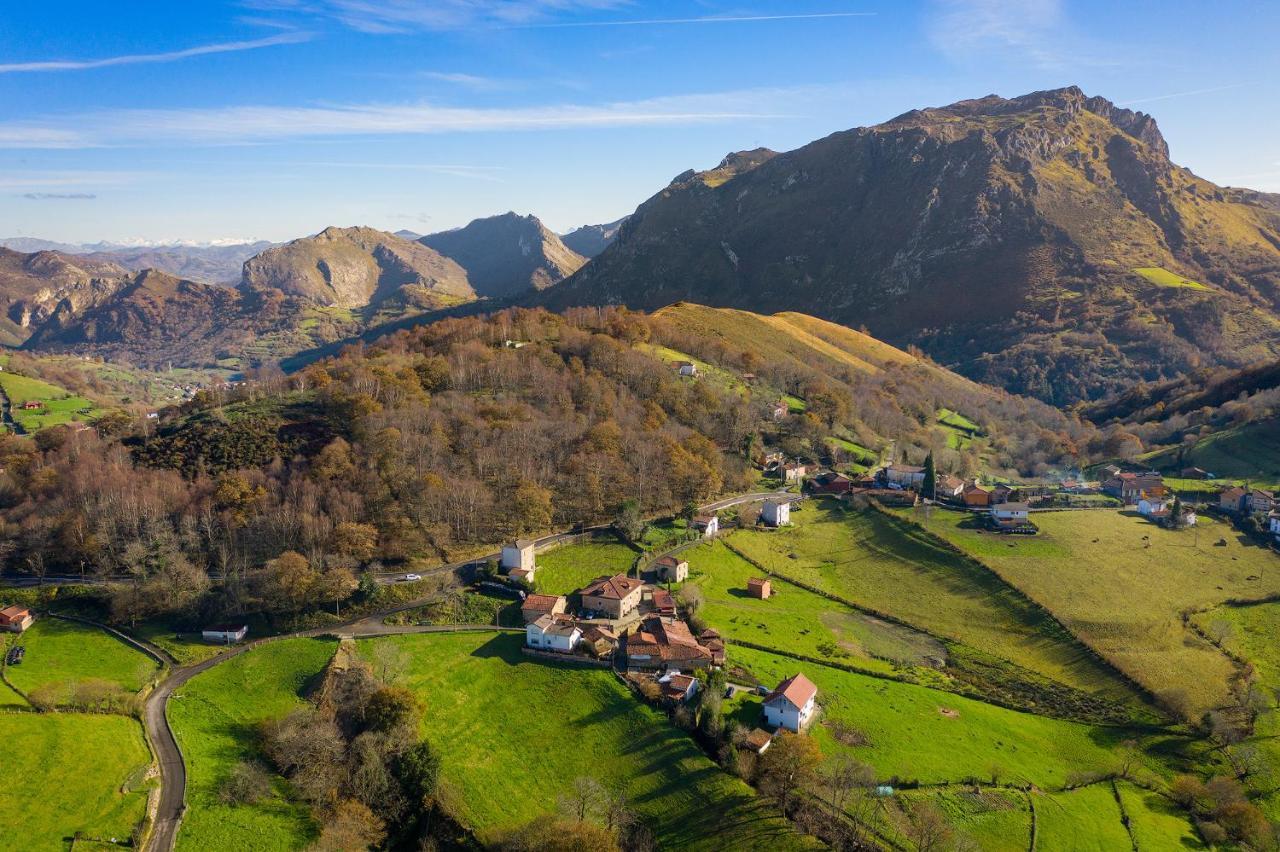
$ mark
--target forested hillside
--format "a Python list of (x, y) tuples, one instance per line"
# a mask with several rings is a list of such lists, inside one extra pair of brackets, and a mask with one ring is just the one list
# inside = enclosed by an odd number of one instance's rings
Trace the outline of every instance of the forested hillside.
[[(1045, 406), (976, 386), (926, 361), (849, 331), (833, 345), (819, 337), (836, 327), (687, 306), (653, 317), (617, 309), (584, 309), (558, 315), (536, 310), (440, 321), (355, 348), (291, 376), (265, 374), (244, 387), (209, 390), (154, 422), (114, 418), (95, 433), (52, 430), (31, 441), (8, 436), (0, 444), (0, 522), (10, 570), (134, 576), (140, 582), (119, 588), (114, 605), (120, 619), (198, 608), (210, 615), (251, 608), (287, 613), (352, 593), (356, 572), (375, 561), (450, 560), (510, 537), (614, 519), (628, 503), (644, 515), (678, 512), (691, 503), (752, 487), (757, 474), (748, 458), (767, 442), (815, 460), (826, 455), (831, 434), (854, 434), (871, 447), (921, 453), (947, 440), (935, 417), (942, 407), (967, 411), (983, 422), (983, 444), (995, 463), (1029, 469), (1070, 462), (1105, 438), (1092, 427)], [(775, 423), (768, 412), (783, 392), (806, 401), (804, 412)], [(668, 360), (674, 354), (697, 359), (705, 368), (697, 378), (681, 377)], [(723, 325), (719, 338), (692, 333), (694, 319)]]

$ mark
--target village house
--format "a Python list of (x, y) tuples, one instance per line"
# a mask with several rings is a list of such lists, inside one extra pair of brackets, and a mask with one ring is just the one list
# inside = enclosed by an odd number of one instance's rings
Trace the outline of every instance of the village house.
[(618, 636), (607, 628), (599, 625), (589, 625), (582, 633), (581, 644), (593, 655), (598, 658), (609, 657), (617, 648)]
[(1114, 464), (1108, 464), (1098, 469), (1097, 474), (1101, 481), (1105, 481), (1117, 476), (1122, 472), (1121, 468)]
[(1014, 494), (1014, 489), (1007, 485), (1001, 484), (993, 486), (990, 490), (990, 501), (992, 505), (996, 505), (1011, 502)]
[(780, 475), (784, 483), (790, 484), (802, 482), (809, 470), (808, 466), (800, 462), (790, 462), (782, 465), (780, 469)]
[(17, 605), (11, 605), (0, 609), (0, 630), (16, 633), (22, 633), (33, 623), (34, 617), (28, 608)]
[(1275, 497), (1273, 492), (1259, 489), (1252, 489), (1242, 501), (1242, 511), (1248, 515), (1269, 515), (1275, 504)]
[(816, 709), (817, 687), (801, 673), (797, 673), (779, 684), (764, 700), (763, 705), (765, 722), (772, 727), (785, 729), (795, 733), (802, 731), (811, 720)]
[(713, 665), (722, 666), (725, 661), (725, 644), (720, 634), (712, 628), (708, 628), (698, 635), (697, 642), (711, 652)]
[(748, 596), (762, 600), (768, 599), (771, 595), (771, 584), (768, 579), (758, 578), (750, 578), (747, 582), (747, 588)]
[(663, 696), (674, 703), (684, 703), (697, 696), (699, 689), (699, 682), (697, 678), (692, 676), (683, 674), (677, 671), (671, 671), (660, 677), (657, 682), (662, 686)]
[(1274, 512), (1268, 517), (1269, 525), (1269, 531), (1278, 544), (1280, 544), (1280, 513)]
[(652, 606), (655, 613), (664, 617), (675, 617), (677, 613), (676, 605), (673, 597), (670, 592), (664, 589), (654, 589), (652, 596)]
[(654, 569), (659, 580), (663, 582), (678, 583), (687, 579), (689, 571), (689, 566), (688, 562), (672, 555), (668, 555), (659, 558), (654, 564)]
[(1027, 521), (1029, 513), (1029, 506), (1025, 503), (999, 503), (991, 506), (990, 513), (992, 519), (998, 523), (1005, 522)]
[(789, 405), (784, 401), (777, 401), (771, 408), (771, 416), (774, 421), (780, 421), (786, 418), (790, 411)]
[(666, 621), (656, 617), (649, 617), (641, 624), (640, 628), (626, 637), (625, 644), (626, 661), (628, 668), (651, 670), (675, 669), (682, 671), (708, 667), (714, 664), (712, 651), (698, 642), (693, 636), (684, 622), (677, 620)]
[(232, 644), (241, 642), (246, 638), (248, 631), (248, 626), (244, 624), (222, 624), (208, 627), (202, 630), (202, 637), (204, 641), (220, 644)]
[(547, 614), (541, 616), (535, 621), (526, 625), (526, 645), (531, 648), (570, 654), (577, 646), (584, 633), (574, 619), (566, 615), (553, 615)]
[(564, 613), (567, 608), (567, 599), (563, 596), (559, 596), (540, 594), (529, 594), (522, 603), (521, 608), (524, 621), (527, 625), (544, 615), (556, 615)]
[(1166, 492), (1162, 475), (1152, 472), (1144, 473), (1122, 472), (1104, 482), (1102, 490), (1120, 499), (1127, 505), (1135, 505), (1143, 496), (1162, 497)]
[(1198, 467), (1187, 467), (1180, 470), (1180, 478), (1187, 479), (1203, 480), (1212, 478), (1212, 475), (1207, 471)]
[(601, 613), (610, 618), (620, 619), (636, 609), (641, 601), (643, 585), (641, 581), (620, 574), (612, 577), (601, 577), (580, 591), (581, 605), (583, 610)]
[(1241, 511), (1242, 503), (1247, 493), (1244, 489), (1238, 486), (1233, 486), (1221, 492), (1219, 496), (1219, 508), (1223, 511), (1230, 513), (1237, 513)]
[(815, 476), (806, 483), (806, 487), (811, 493), (840, 495), (846, 493), (852, 489), (853, 483), (851, 479), (841, 474), (831, 471), (826, 471)]
[(918, 488), (923, 484), (925, 477), (924, 467), (913, 466), (895, 463), (889, 465), (883, 469), (883, 478), (886, 483), (904, 488)]
[(685, 361), (676, 362), (677, 371), (680, 376), (691, 377), (696, 377), (698, 374), (698, 369), (696, 365), (691, 362)]
[(711, 514), (697, 514), (693, 520), (693, 526), (694, 530), (700, 532), (704, 538), (713, 538), (719, 533), (719, 520), (717, 515)]
[(790, 501), (769, 499), (762, 504), (761, 518), (764, 523), (771, 527), (780, 527), (790, 523), (790, 513), (791, 505)]
[(1139, 514), (1148, 517), (1152, 515), (1166, 511), (1167, 503), (1164, 498), (1143, 497), (1137, 504), (1137, 510)]
[(946, 500), (954, 500), (961, 497), (965, 487), (964, 481), (957, 477), (949, 474), (945, 474), (936, 478), (936, 498)]
[(975, 483), (964, 488), (961, 495), (962, 500), (965, 506), (969, 508), (988, 508), (991, 504), (991, 495), (989, 491)]
[(535, 541), (530, 539), (518, 539), (511, 544), (503, 547), (500, 562), (501, 568), (508, 573), (519, 569), (523, 569), (532, 572), (535, 566)]

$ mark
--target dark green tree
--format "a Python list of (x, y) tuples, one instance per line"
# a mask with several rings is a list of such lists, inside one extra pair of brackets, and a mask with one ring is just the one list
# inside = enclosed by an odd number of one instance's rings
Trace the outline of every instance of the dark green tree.
[(924, 465), (924, 479), (922, 487), (922, 491), (925, 496), (932, 497), (935, 495), (936, 483), (936, 468), (933, 453), (930, 451), (926, 457)]

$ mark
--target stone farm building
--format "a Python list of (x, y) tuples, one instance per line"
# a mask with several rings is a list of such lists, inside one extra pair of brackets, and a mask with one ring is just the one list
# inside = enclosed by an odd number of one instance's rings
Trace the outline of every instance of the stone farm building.
[(601, 613), (610, 618), (619, 619), (635, 610), (641, 602), (643, 586), (642, 581), (621, 574), (611, 577), (600, 577), (580, 591), (582, 609)]
[(697, 640), (684, 622), (650, 617), (641, 624), (639, 629), (626, 637), (626, 660), (628, 668), (655, 670), (674, 669), (684, 671), (708, 667), (713, 664), (713, 652)]
[(790, 502), (785, 500), (766, 500), (762, 505), (761, 518), (765, 524), (771, 527), (780, 527), (790, 523)]
[(764, 600), (769, 598), (771, 594), (771, 584), (768, 579), (758, 578), (750, 578), (747, 582), (747, 588), (748, 596), (759, 599)]
[(518, 539), (511, 544), (503, 547), (501, 554), (501, 568), (509, 573), (515, 570), (525, 570), (531, 573), (535, 566), (535, 541), (527, 539)]
[(802, 731), (810, 722), (816, 709), (817, 687), (801, 673), (797, 673), (779, 684), (763, 701), (765, 722), (772, 727), (785, 729), (795, 733)]
[(688, 562), (671, 555), (661, 557), (655, 561), (654, 566), (658, 579), (664, 582), (682, 582), (688, 578), (689, 566)]

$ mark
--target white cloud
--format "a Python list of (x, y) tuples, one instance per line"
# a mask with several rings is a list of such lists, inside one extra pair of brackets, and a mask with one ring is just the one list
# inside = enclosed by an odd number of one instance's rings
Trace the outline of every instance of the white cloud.
[(512, 108), (459, 108), (420, 104), (398, 105), (363, 104), (307, 107), (242, 106), (202, 109), (96, 111), (38, 121), (0, 122), (0, 149), (52, 149), (249, 144), (313, 138), (389, 135), (417, 135), (506, 131), (536, 131), (692, 124), (786, 116), (763, 105), (791, 103), (790, 97), (803, 90), (785, 90), (753, 90), (668, 97), (593, 105), (569, 104)]
[(125, 55), (88, 60), (48, 60), (0, 64), (0, 73), (19, 73), (85, 70), (125, 65), (167, 63), (194, 57), (215, 54), (245, 51), (285, 44), (299, 43), (311, 39), (311, 34), (303, 32), (287, 32), (259, 39), (209, 44), (180, 50), (158, 53)]
[(628, 5), (628, 0), (425, 0), (298, 0), (245, 0), (249, 7), (276, 12), (289, 12), (332, 19), (359, 31), (371, 33), (401, 33), (424, 30), (452, 29), (478, 25), (495, 25), (506, 26), (535, 23), (557, 13), (608, 10)]
[(148, 174), (142, 172), (89, 170), (36, 171), (20, 172), (6, 169), (0, 176), (0, 190), (44, 190), (49, 191), (67, 188), (85, 189), (118, 186), (131, 183)]
[(1260, 81), (1252, 81), (1177, 92), (1126, 100), (1118, 101), (1116, 105), (1126, 106), (1213, 93), (1260, 85)]
[(1023, 61), (1044, 69), (1062, 70), (1083, 66), (1106, 66), (1123, 64), (1130, 61), (1112, 48), (1094, 43), (1077, 33), (1067, 16), (1060, 0), (935, 0), (932, 17), (927, 27), (930, 40), (945, 55), (954, 60), (986, 63), (1002, 60)]

